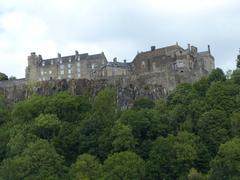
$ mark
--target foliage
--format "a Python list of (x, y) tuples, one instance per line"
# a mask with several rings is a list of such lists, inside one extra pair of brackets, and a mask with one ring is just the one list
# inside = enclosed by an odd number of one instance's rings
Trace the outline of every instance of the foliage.
[(0, 72), (0, 81), (7, 80), (8, 80), (8, 76), (5, 74)]
[(102, 166), (99, 162), (96, 157), (89, 154), (83, 154), (78, 157), (76, 162), (71, 166), (70, 173), (70, 178), (73, 179), (90, 180), (94, 180), (98, 179), (101, 175)]
[(150, 108), (148, 109), (154, 108), (155, 104), (152, 100), (145, 98), (140, 98), (142, 99), (138, 99), (134, 101), (133, 108), (136, 109), (141, 109)]
[(103, 179), (114, 180), (123, 180), (121, 179), (128, 180), (134, 180), (143, 179), (143, 178), (145, 174), (145, 162), (136, 154), (132, 152), (126, 151), (118, 153), (114, 153), (114, 154), (109, 156), (104, 162), (103, 167)]
[(24, 151), (19, 155), (12, 158), (6, 159), (1, 163), (0, 172), (0, 176), (5, 179), (41, 179), (60, 179), (64, 178), (65, 174), (66, 168), (63, 163), (64, 163), (63, 158), (56, 153), (55, 150), (47, 141), (43, 140), (39, 140), (34, 143), (30, 143)]
[(240, 146), (240, 139), (236, 139), (238, 138), (231, 140), (220, 146), (219, 150), (217, 155), (211, 163), (210, 180), (213, 179), (228, 179), (235, 180), (239, 179), (240, 175), (240, 150), (239, 152)]
[[(122, 111), (118, 106), (116, 89), (108, 87), (99, 92), (95, 97), (73, 95), (68, 92), (62, 92), (49, 96), (40, 96), (34, 95), (23, 101), (14, 104), (10, 106), (5, 103), (4, 97), (0, 95), (0, 179), (137, 179), (208, 179), (239, 179), (239, 155), (240, 117), (240, 96), (239, 69), (235, 70), (231, 76), (226, 77), (221, 69), (216, 69), (209, 75), (192, 84), (180, 84), (164, 98), (154, 101), (144, 98), (138, 99), (134, 102), (133, 107)], [(34, 85), (28, 87), (27, 95), (31, 94)]]

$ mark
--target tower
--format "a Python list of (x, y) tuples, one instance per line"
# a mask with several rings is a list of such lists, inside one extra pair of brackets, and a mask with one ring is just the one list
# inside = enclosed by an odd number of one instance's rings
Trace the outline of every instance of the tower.
[(41, 62), (42, 59), (40, 54), (38, 57), (35, 52), (33, 52), (29, 55), (31, 56), (28, 56), (28, 65), (26, 69), (26, 79), (30, 81), (37, 81), (38, 79), (39, 70), (39, 66)]

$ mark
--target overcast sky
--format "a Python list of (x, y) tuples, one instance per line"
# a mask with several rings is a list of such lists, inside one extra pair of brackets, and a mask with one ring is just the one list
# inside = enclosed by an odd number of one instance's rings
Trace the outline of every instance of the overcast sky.
[(198, 47), (200, 52), (207, 50), (207, 45), (210, 44), (212, 52), (215, 58), (216, 66), (226, 70), (235, 68), (235, 61), (240, 45), (240, 1), (238, 0), (0, 0), (0, 72), (5, 72), (8, 76), (13, 75), (21, 78), (25, 76), (25, 68), (27, 65), (27, 56), (32, 52), (40, 54), (45, 58), (56, 57), (59, 51), (63, 56), (73, 54), (76, 49), (81, 53), (88, 53), (92, 54), (97, 53), (104, 52), (108, 60), (112, 60), (113, 57), (118, 57), (119, 61), (126, 59), (130, 62), (138, 51), (144, 51), (149, 50), (151, 45), (155, 45), (157, 48), (175, 44), (177, 41), (183, 48), (187, 48), (187, 44), (190, 43)]

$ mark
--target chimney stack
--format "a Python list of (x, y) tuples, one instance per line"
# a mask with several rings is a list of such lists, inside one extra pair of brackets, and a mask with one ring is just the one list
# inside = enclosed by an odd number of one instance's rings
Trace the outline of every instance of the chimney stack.
[(79, 53), (76, 49), (75, 52), (76, 57)]
[(210, 44), (209, 46), (208, 44), (208, 51), (210, 55), (211, 53)]
[(188, 50), (190, 51), (191, 46), (192, 45), (188, 44)]
[(126, 63), (126, 59), (124, 59), (124, 63)]
[(157, 48), (155, 46), (151, 46), (151, 51), (153, 51)]
[(61, 54), (59, 53), (57, 54), (58, 58), (61, 58)]
[(116, 56), (113, 60), (113, 62), (117, 62), (117, 59)]

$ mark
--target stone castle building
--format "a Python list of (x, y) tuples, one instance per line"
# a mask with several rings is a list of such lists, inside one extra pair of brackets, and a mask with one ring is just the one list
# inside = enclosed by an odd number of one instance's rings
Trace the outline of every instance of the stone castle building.
[(76, 50), (75, 55), (61, 57), (59, 53), (57, 58), (47, 59), (43, 59), (41, 55), (37, 55), (36, 53), (32, 53), (28, 58), (28, 65), (26, 69), (26, 79), (33, 82), (60, 79), (107, 79), (111, 80), (116, 79), (132, 79), (136, 80), (141, 79), (140, 83), (149, 84), (156, 84), (160, 85), (168, 90), (172, 90), (179, 83), (186, 82), (191, 83), (210, 73), (214, 68), (214, 57), (211, 55), (210, 46), (208, 46), (208, 50), (203, 52), (198, 52), (198, 48), (190, 45), (185, 49), (177, 44), (174, 45), (157, 49), (153, 45), (149, 51), (138, 53), (135, 57), (132, 62), (128, 63), (125, 59), (123, 62), (118, 62), (116, 57), (113, 62), (109, 62), (103, 53), (92, 55), (86, 54), (79, 54)]

